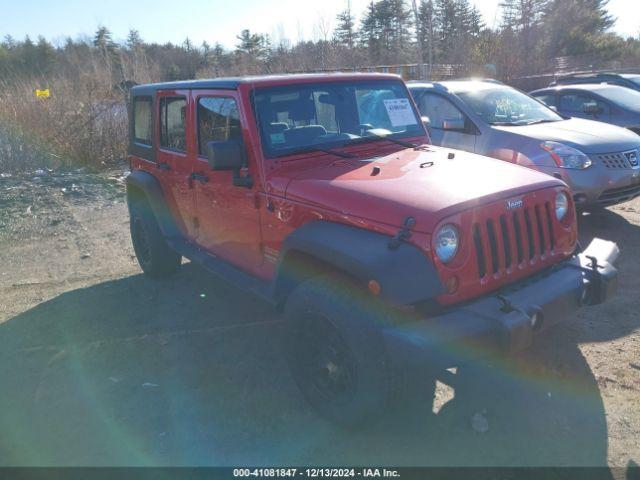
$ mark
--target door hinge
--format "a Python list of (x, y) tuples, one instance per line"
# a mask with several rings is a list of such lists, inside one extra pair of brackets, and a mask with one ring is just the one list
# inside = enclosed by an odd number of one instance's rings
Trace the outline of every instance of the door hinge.
[(198, 217), (193, 217), (193, 223), (194, 229), (199, 229), (200, 226), (199, 219)]

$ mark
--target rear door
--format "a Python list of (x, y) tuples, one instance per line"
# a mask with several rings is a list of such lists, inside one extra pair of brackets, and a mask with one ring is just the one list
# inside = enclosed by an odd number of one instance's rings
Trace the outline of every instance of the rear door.
[[(233, 171), (212, 171), (206, 157), (206, 144), (210, 141), (236, 141), (243, 142), (243, 125), (246, 121), (241, 114), (240, 101), (236, 91), (225, 90), (215, 91), (194, 90), (192, 97), (196, 113), (195, 118), (197, 133), (196, 157), (193, 170), (194, 178), (193, 185), (196, 196), (197, 220), (199, 227), (197, 243), (216, 255), (245, 270), (254, 270), (262, 264), (261, 235), (259, 213), (257, 206), (257, 191), (259, 182), (255, 181), (253, 187), (233, 186)], [(251, 175), (254, 179), (258, 177), (256, 161), (248, 150), (246, 167), (242, 169), (241, 176)]]
[(181, 219), (186, 237), (193, 240), (197, 234), (195, 222), (195, 199), (193, 190), (189, 188), (189, 178), (192, 171), (195, 151), (195, 143), (189, 140), (193, 138), (193, 120), (190, 114), (191, 103), (189, 90), (167, 90), (157, 92), (157, 142), (158, 148), (156, 157), (157, 167), (160, 171), (159, 177), (163, 179), (163, 186), (165, 193), (173, 198), (177, 216)]

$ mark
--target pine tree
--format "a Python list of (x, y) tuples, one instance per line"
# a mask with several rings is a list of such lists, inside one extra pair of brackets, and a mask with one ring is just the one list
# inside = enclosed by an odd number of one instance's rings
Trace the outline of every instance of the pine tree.
[(609, 0), (551, 0), (544, 12), (543, 19), (546, 34), (548, 41), (548, 51), (551, 57), (570, 55), (579, 55), (587, 53), (597, 53), (599, 40), (615, 22), (606, 9)]
[(140, 35), (138, 30), (131, 29), (128, 34), (126, 41), (126, 46), (130, 51), (134, 51), (140, 48), (144, 43)]
[(436, 32), (437, 43), (439, 47), (438, 54), (438, 60), (447, 62), (462, 63), (466, 61), (471, 45), (472, 37), (474, 37), (474, 30), (479, 29), (478, 20), (479, 14), (471, 6), (468, 0), (436, 0), (435, 6)]
[(4, 38), (2, 44), (5, 48), (10, 50), (16, 46), (16, 44), (15, 40), (11, 35), (7, 34)]
[(475, 4), (472, 8), (470, 15), (470, 32), (474, 37), (478, 37), (485, 26), (482, 15)]
[(117, 47), (115, 43), (112, 39), (111, 32), (105, 27), (99, 27), (94, 36), (93, 45), (105, 56), (113, 54), (116, 50)]
[(261, 50), (263, 42), (263, 36), (259, 34), (253, 34), (247, 29), (242, 30), (241, 34), (236, 37), (239, 41), (239, 42), (236, 46), (237, 51), (241, 52), (246, 53), (253, 56), (258, 56)]
[(526, 32), (538, 26), (541, 22), (544, 13), (549, 3), (549, 0), (503, 0), (500, 4), (502, 11), (502, 19), (503, 27)]
[(369, 4), (361, 22), (360, 33), (360, 43), (368, 49), (370, 58), (373, 62), (382, 61), (387, 62), (392, 61), (396, 63), (401, 62), (409, 57), (411, 14), (404, 0), (380, 0)]
[(417, 34), (422, 44), (423, 57), (422, 62), (427, 62), (432, 65), (434, 55), (437, 48), (437, 42), (435, 36), (435, 9), (433, 0), (421, 0), (418, 12), (418, 17)]
[(43, 74), (49, 74), (56, 62), (56, 52), (54, 48), (43, 36), (39, 36), (37, 45), (36, 46), (36, 67), (39, 72)]
[(190, 39), (188, 37), (184, 40), (183, 45), (184, 50), (188, 53), (191, 53), (193, 50), (193, 45)]
[(380, 56), (380, 42), (381, 32), (379, 24), (377, 20), (377, 11), (375, 2), (371, 1), (368, 5), (361, 21), (359, 32), (359, 43), (368, 50), (370, 60), (377, 62)]
[(354, 49), (356, 37), (354, 18), (352, 14), (350, 2), (348, 2), (347, 8), (336, 16), (338, 24), (334, 32), (334, 39), (342, 45), (350, 49)]

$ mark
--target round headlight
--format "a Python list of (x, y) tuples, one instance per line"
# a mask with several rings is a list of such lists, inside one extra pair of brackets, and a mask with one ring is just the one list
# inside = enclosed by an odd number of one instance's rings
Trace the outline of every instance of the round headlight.
[(569, 204), (567, 196), (564, 192), (559, 192), (556, 197), (555, 206), (556, 216), (558, 220), (562, 220), (565, 216), (568, 210), (568, 204)]
[(447, 263), (452, 260), (457, 252), (459, 243), (459, 235), (455, 225), (447, 224), (439, 229), (435, 236), (434, 245), (436, 254), (440, 261)]

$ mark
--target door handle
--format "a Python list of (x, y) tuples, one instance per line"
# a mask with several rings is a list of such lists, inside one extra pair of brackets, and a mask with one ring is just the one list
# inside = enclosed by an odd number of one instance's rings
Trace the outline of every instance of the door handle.
[(156, 164), (156, 166), (158, 169), (167, 171), (171, 170), (170, 165), (166, 163), (162, 162), (164, 163), (160, 163)]
[(191, 173), (190, 177), (188, 178), (192, 181), (197, 181), (203, 184), (205, 184), (209, 181), (208, 177), (200, 173)]

